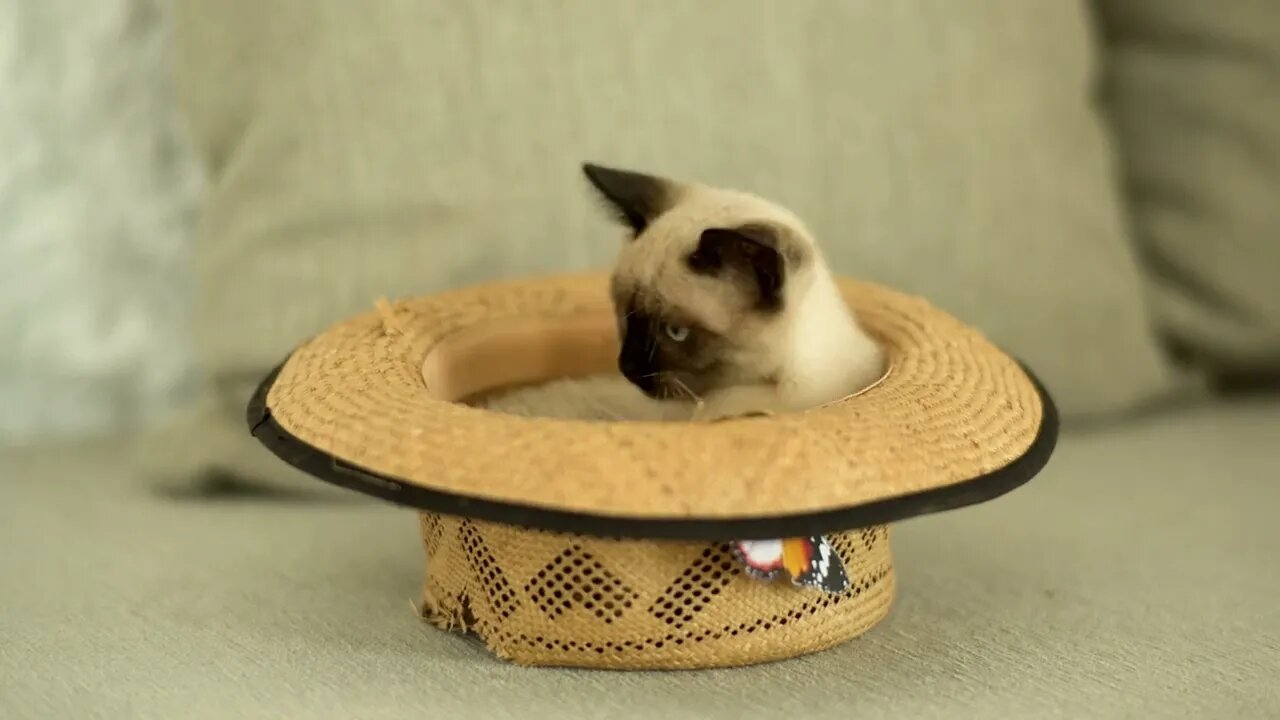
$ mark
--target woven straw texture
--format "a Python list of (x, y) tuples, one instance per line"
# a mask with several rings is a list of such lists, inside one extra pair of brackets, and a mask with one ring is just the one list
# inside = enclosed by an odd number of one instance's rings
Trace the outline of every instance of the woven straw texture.
[(882, 526), (828, 536), (846, 564), (851, 587), (839, 596), (794, 586), (784, 580), (767, 583), (746, 576), (722, 543), (603, 539), (545, 532), (424, 512), (420, 523), (428, 558), (423, 607), (424, 617), (442, 628), (473, 631), (497, 655), (521, 664), (634, 669), (687, 669), (750, 664), (792, 657), (822, 650), (862, 634), (886, 616), (895, 593), (887, 527)]
[(527, 418), (485, 411), (434, 397), (421, 372), (425, 357), (443, 338), (488, 322), (608, 315), (606, 276), (593, 274), (497, 284), (402, 301), (339, 324), (297, 349), (283, 365), (267, 396), (267, 407), (279, 425), (304, 443), (370, 471), (438, 491), (523, 505), (613, 516), (656, 518), (727, 518), (760, 517), (843, 508), (952, 485), (1004, 467), (1024, 453), (1035, 438), (1044, 412), (1035, 386), (1016, 362), (972, 329), (923, 300), (874, 285), (843, 280), (842, 287), (863, 322), (884, 344), (890, 369), (882, 382), (858, 396), (804, 412), (715, 423), (610, 423)]

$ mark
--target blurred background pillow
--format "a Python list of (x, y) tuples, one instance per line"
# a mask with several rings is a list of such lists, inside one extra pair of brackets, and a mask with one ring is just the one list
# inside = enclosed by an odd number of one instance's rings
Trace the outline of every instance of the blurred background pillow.
[(28, 2), (0, 2), (0, 445), (71, 434), (94, 433), (156, 422), (192, 391), (195, 381), (191, 341), (191, 234), (198, 206), (200, 178), (195, 153), (183, 140), (182, 121), (169, 84), (168, 26), (158, 0), (43, 0)]
[(1106, 99), (1119, 141), (1135, 238), (1150, 280), (1153, 312), (1174, 351), (1219, 381), (1231, 385), (1280, 382), (1280, 1), (1252, 0), (1224, 6), (1190, 0), (1129, 0), (1098, 2), (1107, 46)]

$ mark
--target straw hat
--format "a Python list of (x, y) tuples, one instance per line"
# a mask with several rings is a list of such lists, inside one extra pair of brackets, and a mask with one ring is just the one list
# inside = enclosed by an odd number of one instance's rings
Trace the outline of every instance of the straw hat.
[(247, 412), (252, 432), (281, 459), (321, 479), (422, 510), (544, 530), (619, 538), (710, 540), (790, 537), (867, 527), (989, 500), (1019, 486), (1042, 468), (1056, 443), (1057, 421), (1053, 403), (1033, 376), (981, 334), (921, 299), (867, 283), (841, 280), (841, 288), (868, 330), (884, 344), (889, 368), (879, 382), (857, 395), (805, 412), (704, 423), (590, 422), (527, 418), (486, 411), (456, 402), (494, 388), (612, 370), (617, 344), (605, 275), (589, 274), (495, 284), (389, 303), (337, 325), (301, 345), (262, 383)]
[[(419, 509), (427, 560), (421, 613), (440, 628), (473, 631), (494, 654), (523, 664), (615, 668), (707, 668), (776, 660), (827, 648), (863, 633), (887, 616), (896, 590), (887, 522), (991, 499), (1023, 483), (1046, 463), (1057, 436), (1055, 407), (1032, 376), (976, 332), (925, 302), (878, 286), (845, 281), (841, 290), (886, 350), (887, 370), (877, 383), (855, 395), (805, 412), (704, 423), (566, 421), (501, 414), (457, 402), (499, 388), (612, 370), (618, 350), (605, 275), (582, 275), (497, 284), (388, 304), (333, 327), (299, 347), (262, 383), (247, 412), (254, 434), (279, 457), (316, 477)], [(822, 535), (843, 565), (849, 584), (835, 594), (750, 578), (725, 541)]]

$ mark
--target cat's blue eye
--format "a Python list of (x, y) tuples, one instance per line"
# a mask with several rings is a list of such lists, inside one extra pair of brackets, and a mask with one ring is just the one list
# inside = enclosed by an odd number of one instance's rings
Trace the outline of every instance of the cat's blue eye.
[(689, 332), (688, 327), (665, 324), (664, 327), (665, 334), (674, 342), (682, 342), (688, 338)]

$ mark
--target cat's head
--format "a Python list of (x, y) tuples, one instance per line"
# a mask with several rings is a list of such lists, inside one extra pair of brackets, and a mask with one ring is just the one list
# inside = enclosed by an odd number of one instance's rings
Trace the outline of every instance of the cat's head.
[(806, 272), (821, 261), (812, 238), (799, 219), (784, 208), (747, 193), (675, 181), (641, 173), (586, 164), (584, 173), (625, 227), (628, 236), (613, 270), (611, 290), (620, 333), (619, 369), (635, 385), (649, 395), (662, 398), (702, 398), (728, 387), (776, 383), (785, 359), (797, 285), (805, 281)]

